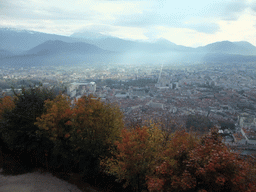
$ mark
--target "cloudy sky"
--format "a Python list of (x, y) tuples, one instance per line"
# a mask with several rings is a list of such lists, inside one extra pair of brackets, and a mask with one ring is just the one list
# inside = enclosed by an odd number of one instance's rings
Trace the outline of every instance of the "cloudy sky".
[(49, 33), (68, 35), (78, 31), (86, 31), (95, 32), (127, 39), (146, 40), (154, 40), (158, 38), (165, 38), (176, 44), (195, 47), (208, 44), (213, 42), (226, 40), (233, 41), (247, 41), (256, 46), (256, 0), (163, 0), (62, 0), (0, 0), (0, 27), (7, 27), (32, 30)]

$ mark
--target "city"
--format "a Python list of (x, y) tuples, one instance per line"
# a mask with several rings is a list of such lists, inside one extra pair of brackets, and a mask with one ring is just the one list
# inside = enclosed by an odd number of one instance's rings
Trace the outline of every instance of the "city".
[(189, 116), (196, 115), (210, 120), (212, 124), (218, 127), (226, 144), (246, 149), (241, 153), (251, 154), (255, 154), (256, 134), (256, 119), (255, 115), (256, 107), (256, 72), (255, 63), (226, 63), (214, 64), (210, 63), (183, 65), (176, 65), (172, 64), (166, 65), (159, 63), (159, 65), (147, 66), (143, 65), (135, 67), (134, 66), (120, 65), (110, 67), (106, 65), (100, 69), (80, 66), (76, 67), (40, 67), (13, 69), (7, 68), (1, 68), (0, 77), (2, 95), (7, 95), (12, 93), (11, 85), (15, 85), (15, 90), (18, 91), (25, 85), (23, 81), (37, 84), (40, 82), (45, 86), (50, 88), (55, 86), (66, 90), (71, 99), (77, 99), (84, 95), (93, 95), (102, 101), (118, 104), (125, 117), (126, 126), (133, 124), (143, 124), (150, 120), (161, 121), (164, 125), (166, 129), (171, 129), (170, 120), (174, 121), (181, 126), (186, 127), (186, 122)]

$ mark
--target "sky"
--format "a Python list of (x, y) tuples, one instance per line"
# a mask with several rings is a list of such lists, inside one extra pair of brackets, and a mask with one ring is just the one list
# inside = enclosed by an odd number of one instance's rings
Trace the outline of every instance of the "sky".
[(44, 32), (69, 36), (75, 32), (84, 32), (82, 31), (94, 32), (131, 40), (153, 41), (159, 38), (164, 38), (179, 45), (194, 47), (202, 46), (208, 44), (219, 41), (247, 41), (256, 46), (256, 0), (158, 0), (56, 0), (0, 0), (0, 27), (6, 27), (29, 30)]

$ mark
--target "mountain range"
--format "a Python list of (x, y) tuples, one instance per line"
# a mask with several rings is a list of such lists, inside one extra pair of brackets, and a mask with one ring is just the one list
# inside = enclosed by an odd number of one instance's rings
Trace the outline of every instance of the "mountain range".
[(72, 53), (79, 54), (103, 54), (112, 53), (109, 51), (107, 51), (100, 48), (94, 45), (82, 42), (75, 42), (69, 43), (58, 40), (49, 40), (25, 52), (25, 54), (31, 55), (44, 55), (67, 54), (74, 54)]
[(97, 33), (85, 32), (75, 33), (69, 36), (64, 36), (31, 31), (2, 28), (0, 30), (0, 65), (10, 65), (14, 66), (21, 65), (27, 66), (36, 65), (61, 65), (62, 63), (69, 65), (79, 63), (119, 63), (129, 63), (133, 64), (140, 63), (152, 63), (161, 61), (166, 63), (182, 61), (183, 62), (241, 62), (256, 61), (256, 47), (246, 41), (234, 42), (226, 41), (218, 42), (195, 48), (178, 45), (165, 39), (158, 39), (153, 42), (134, 41), (122, 39)]

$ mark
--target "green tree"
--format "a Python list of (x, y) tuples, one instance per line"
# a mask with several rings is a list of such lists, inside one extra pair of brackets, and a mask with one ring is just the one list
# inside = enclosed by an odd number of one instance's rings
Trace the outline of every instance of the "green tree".
[(186, 122), (186, 128), (189, 130), (204, 134), (204, 133), (208, 133), (213, 126), (213, 124), (208, 117), (200, 115), (188, 115)]
[(41, 86), (35, 87), (37, 86), (31, 86), (27, 89), (23, 88), (21, 93), (17, 94), (14, 90), (15, 95), (13, 101), (15, 106), (10, 110), (5, 110), (2, 116), (2, 121), (4, 122), (1, 126), (1, 137), (6, 144), (7, 144), (10, 149), (14, 150), (19, 153), (29, 153), (31, 156), (33, 151), (34, 157), (38, 159), (37, 154), (38, 150), (43, 148), (39, 146), (42, 144), (42, 139), (37, 136), (36, 132), (38, 128), (34, 123), (36, 122), (36, 118), (40, 116), (43, 112), (44, 108), (44, 101), (48, 99), (53, 99), (55, 96), (52, 91)]
[(47, 138), (51, 141), (53, 145), (51, 149), (45, 147), (45, 152), (47, 156), (48, 165), (55, 170), (60, 168), (64, 168), (66, 170), (70, 170), (72, 166), (68, 166), (68, 164), (72, 164), (72, 157), (71, 152), (72, 152), (70, 143), (69, 139), (72, 129), (71, 122), (73, 118), (73, 112), (71, 106), (71, 101), (68, 96), (63, 95), (59, 95), (53, 100), (45, 100), (45, 112), (41, 116), (37, 118), (37, 122), (34, 124), (40, 128), (37, 132), (42, 138)]

